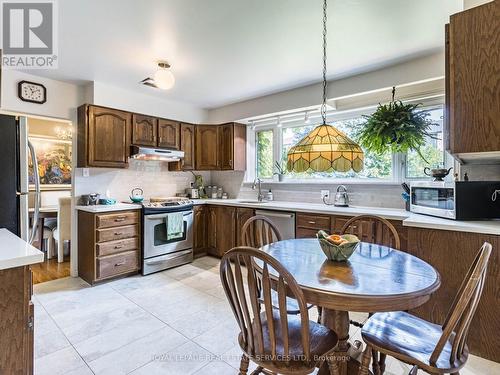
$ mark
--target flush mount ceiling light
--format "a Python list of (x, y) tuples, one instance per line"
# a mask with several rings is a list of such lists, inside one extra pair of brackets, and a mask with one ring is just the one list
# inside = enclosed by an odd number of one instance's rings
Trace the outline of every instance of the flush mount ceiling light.
[(318, 126), (303, 138), (294, 146), (289, 151), (287, 155), (287, 167), (288, 171), (303, 172), (310, 170), (321, 172), (328, 172), (333, 171), (346, 172), (352, 169), (356, 172), (360, 172), (363, 168), (363, 164), (364, 154), (360, 146), (353, 141), (345, 134), (331, 125), (326, 124), (327, 108), (327, 81), (326, 77), (327, 71), (326, 57), (327, 45), (327, 0), (324, 0), (323, 7), (323, 100), (321, 108), (322, 124)]
[(174, 86), (175, 82), (175, 78), (172, 73), (170, 69), (170, 64), (165, 61), (160, 61), (157, 63), (158, 69), (155, 73), (153, 78), (149, 77), (141, 81), (142, 84), (164, 90), (170, 89)]

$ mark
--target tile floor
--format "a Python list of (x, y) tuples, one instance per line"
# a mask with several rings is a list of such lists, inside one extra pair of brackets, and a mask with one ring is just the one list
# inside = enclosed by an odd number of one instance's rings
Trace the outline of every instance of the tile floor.
[[(145, 277), (139, 276), (118, 280), (91, 288), (87, 283), (78, 278), (66, 278), (35, 285), (35, 375), (140, 374), (184, 374), (237, 374), (241, 352), (237, 343), (238, 330), (219, 281), (217, 258), (203, 257), (190, 264)], [(466, 369), (462, 370), (461, 375), (485, 375), (500, 374), (500, 364), (471, 356)], [(386, 375), (408, 374), (408, 367), (394, 360), (389, 360)], [(352, 326), (351, 335), (353, 340), (360, 338), (360, 330)], [(359, 314), (354, 319), (363, 319), (365, 315)]]

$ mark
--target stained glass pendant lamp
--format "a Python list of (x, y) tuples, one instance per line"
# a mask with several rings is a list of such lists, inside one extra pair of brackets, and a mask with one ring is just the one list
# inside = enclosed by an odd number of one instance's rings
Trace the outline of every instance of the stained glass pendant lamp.
[(327, 70), (326, 63), (327, 11), (327, 0), (324, 0), (323, 11), (323, 102), (321, 108), (322, 124), (318, 126), (314, 129), (289, 150), (287, 157), (287, 167), (288, 171), (303, 172), (310, 170), (321, 172), (329, 172), (333, 171), (346, 172), (352, 169), (356, 172), (360, 172), (363, 168), (364, 153), (360, 146), (348, 137), (341, 131), (326, 123), (327, 82), (326, 77)]

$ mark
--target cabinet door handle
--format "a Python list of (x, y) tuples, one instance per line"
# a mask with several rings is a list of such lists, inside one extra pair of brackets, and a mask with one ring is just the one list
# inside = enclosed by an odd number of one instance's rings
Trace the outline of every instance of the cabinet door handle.
[(114, 266), (116, 267), (124, 265), (126, 262), (124, 261), (116, 263), (115, 264)]
[(316, 222), (314, 221), (308, 221), (309, 224), (316, 224)]
[(123, 232), (115, 232), (114, 235), (116, 236), (123, 235)]
[(117, 222), (121, 222), (125, 221), (126, 218), (124, 217), (118, 217), (113, 221)]
[(116, 245), (115, 244), (114, 249), (119, 249), (123, 248), (123, 245)]

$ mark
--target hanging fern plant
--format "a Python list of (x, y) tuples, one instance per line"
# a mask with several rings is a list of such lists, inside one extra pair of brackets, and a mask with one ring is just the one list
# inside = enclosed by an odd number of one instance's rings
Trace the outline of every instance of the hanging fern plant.
[(411, 150), (417, 152), (422, 159), (427, 162), (419, 150), (426, 144), (426, 137), (435, 138), (429, 131), (434, 122), (428, 118), (431, 115), (426, 110), (417, 110), (423, 104), (405, 104), (400, 101), (395, 101), (395, 87), (393, 87), (392, 94), (392, 101), (385, 105), (380, 104), (372, 115), (367, 116), (363, 116), (367, 121), (360, 126), (357, 136), (358, 141), (365, 150), (378, 154), (382, 154), (389, 151), (395, 153), (405, 153)]

